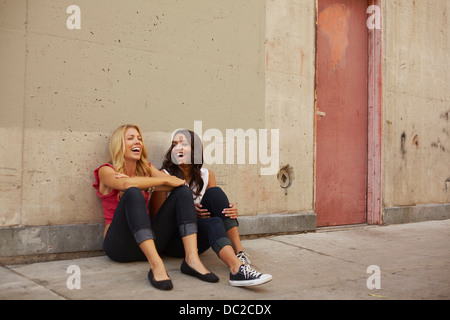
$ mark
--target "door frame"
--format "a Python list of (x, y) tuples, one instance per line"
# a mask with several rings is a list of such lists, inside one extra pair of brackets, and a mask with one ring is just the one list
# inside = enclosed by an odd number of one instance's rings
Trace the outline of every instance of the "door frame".
[[(382, 169), (383, 133), (383, 63), (382, 59), (383, 55), (383, 0), (367, 0), (367, 8), (372, 5), (377, 5), (380, 9), (381, 29), (371, 29), (367, 28), (368, 34), (368, 80), (367, 78), (368, 101), (367, 105), (368, 109), (368, 139), (367, 143), (368, 153), (367, 162), (366, 215), (367, 224), (382, 224), (382, 203), (383, 199), (382, 188)], [(317, 150), (317, 80), (315, 80), (315, 87), (314, 92), (315, 96), (314, 115), (314, 190), (313, 205), (315, 208), (316, 200), (316, 178), (317, 168), (316, 164)], [(318, 5), (318, 0), (316, 0), (316, 38), (315, 45), (317, 51)], [(317, 75), (317, 52), (315, 66)]]
[(381, 29), (368, 29), (368, 159), (367, 214), (367, 224), (382, 224), (382, 203), (383, 199), (382, 186), (383, 125), (383, 31), (383, 0), (368, 0), (368, 6), (375, 5), (380, 8)]

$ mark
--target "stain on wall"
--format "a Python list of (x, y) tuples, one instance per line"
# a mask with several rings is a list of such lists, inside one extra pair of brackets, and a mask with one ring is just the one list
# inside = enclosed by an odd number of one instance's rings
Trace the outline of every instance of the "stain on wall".
[(386, 207), (450, 203), (450, 193), (446, 191), (447, 179), (450, 173), (450, 127), (448, 121), (450, 98), (449, 76), (450, 64), (448, 57), (450, 47), (448, 33), (450, 2), (443, 0), (423, 0), (419, 1), (385, 1), (384, 18), (385, 23), (384, 34), (386, 43), (385, 48), (383, 85), (384, 89), (383, 106), (385, 121), (383, 155), (384, 153), (383, 202)]
[(349, 19), (351, 14), (351, 11), (343, 5), (339, 4), (335, 4), (328, 7), (319, 15), (318, 22), (319, 30), (325, 34), (329, 41), (332, 54), (331, 53), (332, 61), (332, 68), (334, 69), (345, 56), (348, 45)]

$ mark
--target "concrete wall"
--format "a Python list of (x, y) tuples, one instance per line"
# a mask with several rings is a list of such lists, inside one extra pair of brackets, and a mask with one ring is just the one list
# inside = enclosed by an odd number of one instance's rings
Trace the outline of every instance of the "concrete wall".
[[(445, 0), (424, 0), (416, 1), (398, 0), (396, 1), (384, 1), (384, 45), (385, 51), (383, 112), (384, 112), (384, 189), (383, 199), (385, 210), (384, 221), (409, 221), (412, 215), (420, 219), (450, 217), (450, 137), (450, 124), (449, 120), (450, 104), (450, 80), (449, 76), (450, 66), (449, 54), (450, 20), (450, 2)], [(424, 210), (424, 204), (435, 204), (437, 209), (432, 211), (442, 214), (424, 214), (430, 209)], [(395, 207), (410, 207), (406, 212)]]
[[(59, 241), (73, 243), (65, 247), (65, 251), (82, 251), (101, 241), (79, 233), (96, 231), (103, 221), (100, 202), (92, 188), (94, 168), (108, 160), (107, 147), (109, 136), (116, 127), (124, 123), (136, 123), (142, 127), (152, 163), (159, 166), (170, 143), (170, 133), (178, 127), (193, 129), (195, 120), (202, 121), (202, 132), (214, 127), (225, 135), (226, 129), (279, 129), (279, 159), (273, 175), (261, 175), (260, 169), (267, 165), (245, 163), (228, 165), (214, 164), (208, 166), (215, 172), (218, 183), (238, 206), (244, 231), (253, 229), (244, 217), (259, 215), (286, 213), (300, 222), (305, 215), (308, 229), (315, 229), (313, 209), (313, 143), (315, 1), (207, 0), (184, 1), (162, 0), (36, 1), (8, 0), (0, 4), (0, 90), (1, 95), (0, 142), (1, 147), (0, 170), (0, 224), (3, 242), (1, 256), (57, 252)], [(73, 14), (65, 12), (72, 3), (81, 8), (81, 29), (67, 29), (66, 21)], [(291, 181), (290, 188), (282, 188), (277, 177), (278, 167), (288, 167)], [(292, 220), (281, 218), (282, 225), (294, 226)], [(292, 231), (306, 229), (302, 223)]]
[(266, 25), (265, 82), (266, 86), (265, 99), (265, 106), (266, 128), (280, 128), (280, 167), (289, 166), (292, 170), (292, 185), (287, 189), (282, 189), (277, 181), (271, 176), (260, 177), (258, 190), (261, 195), (260, 201), (259, 212), (288, 213), (313, 211), (314, 137), (315, 43), (315, 1), (298, 0), (294, 1), (272, 0), (266, 2)]

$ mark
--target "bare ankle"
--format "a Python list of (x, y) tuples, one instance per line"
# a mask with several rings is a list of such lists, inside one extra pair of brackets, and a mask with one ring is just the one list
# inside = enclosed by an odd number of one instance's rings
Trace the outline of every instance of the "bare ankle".
[(209, 272), (206, 268), (201, 261), (198, 256), (186, 256), (185, 259), (186, 263), (192, 268), (198, 272), (202, 274)]
[(164, 265), (161, 260), (161, 263), (159, 263), (153, 264), (155, 263), (150, 264), (150, 269), (151, 269), (154, 276), (155, 280), (159, 281), (169, 279), (169, 277), (166, 270)]

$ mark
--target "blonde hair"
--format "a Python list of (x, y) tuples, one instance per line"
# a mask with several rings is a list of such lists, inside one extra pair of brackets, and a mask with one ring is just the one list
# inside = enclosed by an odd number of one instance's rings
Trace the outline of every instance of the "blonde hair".
[[(130, 128), (136, 129), (142, 138), (142, 134), (140, 128), (136, 125), (130, 124), (119, 126), (115, 131), (114, 131), (110, 139), (109, 148), (111, 163), (117, 172), (124, 173), (125, 161), (124, 155), (125, 149), (125, 135), (126, 131)], [(136, 169), (135, 176), (151, 176), (150, 166), (147, 160), (147, 151), (144, 143), (142, 140), (142, 150), (141, 157), (138, 161), (136, 165)]]

